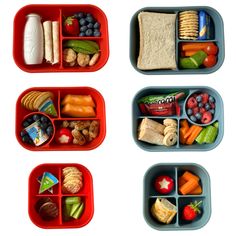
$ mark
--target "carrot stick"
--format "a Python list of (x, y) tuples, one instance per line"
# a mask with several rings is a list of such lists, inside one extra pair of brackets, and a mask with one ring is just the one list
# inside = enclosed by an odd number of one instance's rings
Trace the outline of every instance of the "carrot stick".
[(186, 182), (182, 176), (181, 175), (178, 179), (178, 186), (180, 187), (186, 183), (187, 181)]
[[(189, 135), (186, 141), (186, 144), (190, 145), (193, 144), (193, 143), (203, 128), (202, 127), (193, 125), (194, 127), (194, 129), (192, 131), (190, 137)], [(192, 128), (191, 126), (190, 130)]]
[(196, 175), (195, 175), (188, 171), (185, 171), (183, 175), (182, 174), (182, 178), (186, 181), (189, 181), (191, 179), (196, 179), (194, 180), (198, 181), (201, 179)]
[(190, 192), (189, 193), (189, 194), (194, 195), (198, 195), (202, 194), (202, 188), (199, 184), (195, 189)]
[(183, 185), (179, 188), (179, 192), (183, 195), (189, 194), (189, 193), (198, 187), (198, 183), (195, 179), (191, 179), (188, 181)]
[(183, 120), (181, 120), (180, 123), (181, 127), (189, 129), (189, 125), (187, 120), (185, 119)]
[(188, 130), (186, 127), (181, 127), (179, 131), (180, 133), (179, 132), (180, 138), (180, 142), (181, 144), (185, 144), (187, 139), (184, 138), (184, 137)]
[(187, 57), (190, 57), (194, 55), (195, 53), (196, 55), (197, 50), (188, 50), (190, 51), (185, 51), (184, 55)]
[(192, 125), (189, 129), (187, 133), (185, 134), (184, 138), (187, 139), (192, 133), (195, 129), (195, 128), (199, 126), (193, 125)]
[(198, 42), (200, 43), (190, 43), (182, 44), (181, 46), (181, 50), (184, 51), (196, 51), (203, 50), (208, 46), (213, 44), (212, 42), (206, 43), (202, 42), (204, 43)]

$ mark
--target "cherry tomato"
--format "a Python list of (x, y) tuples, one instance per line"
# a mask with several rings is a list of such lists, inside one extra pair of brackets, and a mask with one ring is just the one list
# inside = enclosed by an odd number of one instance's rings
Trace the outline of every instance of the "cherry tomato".
[(213, 43), (212, 43), (208, 45), (204, 50), (207, 54), (208, 55), (216, 55), (218, 52), (218, 47)]
[(215, 55), (208, 55), (203, 62), (203, 65), (208, 68), (212, 67), (216, 64), (217, 60), (217, 59)]

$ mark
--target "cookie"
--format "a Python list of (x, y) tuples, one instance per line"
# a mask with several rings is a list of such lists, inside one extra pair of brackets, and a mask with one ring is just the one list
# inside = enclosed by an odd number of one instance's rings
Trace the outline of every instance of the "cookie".
[(51, 202), (47, 202), (45, 203), (40, 207), (39, 212), (38, 212), (40, 216), (42, 219), (47, 221), (55, 219), (57, 216), (58, 218), (59, 212), (58, 208), (56, 204), (57, 203)]
[(168, 133), (164, 136), (163, 143), (165, 146), (172, 146), (176, 144), (177, 140), (178, 137), (176, 133)]
[(177, 127), (177, 123), (176, 120), (170, 118), (166, 118), (165, 120), (164, 118), (163, 124), (166, 126), (170, 126)]
[(63, 183), (62, 189), (63, 193), (70, 193), (74, 194), (78, 193), (81, 188), (82, 188), (83, 184), (81, 180), (77, 179), (74, 179), (70, 180), (65, 183)]
[(70, 172), (74, 172), (81, 173), (78, 169), (79, 168), (73, 167), (65, 167), (65, 169), (64, 167), (62, 171), (64, 176), (70, 173)]

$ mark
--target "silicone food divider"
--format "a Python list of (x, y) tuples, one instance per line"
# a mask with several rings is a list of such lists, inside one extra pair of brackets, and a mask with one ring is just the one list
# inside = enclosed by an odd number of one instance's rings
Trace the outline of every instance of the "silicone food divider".
[[(223, 63), (224, 59), (224, 53), (225, 49), (224, 44), (224, 30), (223, 21), (221, 15), (213, 8), (206, 6), (188, 6), (186, 7), (149, 7), (143, 8), (137, 11), (133, 16), (131, 20), (130, 27), (130, 60), (132, 65), (138, 72), (149, 75), (162, 74), (206, 74), (214, 72), (220, 68)], [(173, 70), (141, 70), (137, 68), (137, 59), (139, 55), (139, 41), (140, 39), (139, 32), (138, 13), (144, 12), (173, 13), (177, 14), (176, 21), (175, 30), (176, 46), (175, 48), (176, 52), (176, 57), (177, 69)], [(189, 69), (179, 69), (178, 66), (180, 53), (179, 50), (179, 45), (183, 42), (193, 43), (196, 42), (213, 42), (217, 45), (219, 49), (217, 58), (217, 64), (211, 68)], [(204, 10), (211, 18), (213, 22), (214, 32), (214, 38), (207, 40), (183, 40), (179, 39), (178, 32), (178, 16), (179, 12), (188, 10), (193, 10), (197, 11)]]
[[(132, 108), (133, 132), (133, 137), (136, 144), (141, 148), (146, 151), (204, 151), (208, 151), (217, 147), (221, 141), (223, 137), (224, 129), (224, 114), (223, 103), (222, 99), (220, 95), (217, 91), (212, 88), (205, 86), (198, 87), (198, 86), (186, 86), (182, 87), (147, 87), (140, 90), (135, 96), (133, 100)], [(145, 142), (139, 141), (137, 137), (138, 131), (138, 127), (141, 121), (144, 117), (163, 123), (164, 118), (171, 118), (176, 120), (178, 125), (177, 130), (178, 139), (176, 145), (167, 147), (168, 146), (163, 146), (153, 145)], [(175, 115), (171, 116), (153, 116), (143, 115), (140, 111), (138, 104), (139, 99), (146, 96), (151, 95), (157, 95), (168, 94), (179, 91), (184, 91), (186, 95), (185, 99), (177, 102), (181, 107), (180, 116)], [(211, 144), (199, 144), (195, 143), (191, 145), (182, 145), (179, 140), (179, 133), (180, 123), (182, 119), (186, 119), (190, 125), (196, 124), (197, 125), (203, 127), (209, 126), (217, 121), (219, 124), (218, 130), (218, 134), (216, 140)], [(211, 122), (207, 124), (197, 124), (190, 120), (190, 119), (186, 112), (186, 103), (189, 97), (194, 94), (198, 94), (199, 93), (206, 93), (214, 97), (215, 101), (215, 113)]]
[[(93, 183), (92, 176), (89, 170), (85, 166), (78, 164), (74, 163), (70, 163), (66, 164), (62, 163), (58, 164), (51, 163), (49, 164), (42, 164), (34, 168), (31, 173), (29, 177), (28, 206), (28, 210), (29, 216), (32, 222), (39, 227), (47, 229), (72, 228), (79, 228), (84, 226), (89, 223), (93, 216), (94, 210), (93, 187)], [(81, 190), (76, 194), (63, 194), (61, 189), (63, 180), (62, 173), (62, 169), (66, 167), (76, 167), (82, 172), (83, 176), (83, 186)], [(63, 199), (68, 196), (76, 196), (80, 197), (84, 203), (84, 210), (80, 218), (76, 220), (72, 219), (68, 221), (63, 221)], [(59, 211), (59, 216), (53, 220), (47, 221), (43, 220), (35, 209), (35, 205), (38, 200), (43, 197), (48, 197), (57, 204)], [(53, 187), (53, 193), (45, 192), (41, 194), (38, 193), (39, 187), (40, 186), (37, 180), (37, 178), (45, 172), (49, 172), (55, 176), (60, 181), (57, 185)]]
[[(108, 22), (105, 13), (101, 9), (96, 6), (87, 4), (56, 4), (58, 5), (50, 4), (34, 4), (30, 5), (27, 5), (20, 9), (17, 13), (14, 20), (13, 48), (13, 55), (15, 62), (19, 68), (27, 72), (91, 72), (96, 71), (102, 68), (106, 63), (108, 59), (109, 55)], [(36, 13), (42, 17), (42, 22), (49, 20), (54, 21), (59, 21), (60, 27), (60, 63), (58, 64), (52, 65), (44, 61), (43, 64), (37, 65), (27, 65), (24, 63), (23, 52), (24, 29), (26, 21), (26, 16), (31, 13)], [(95, 41), (99, 44), (100, 50), (100, 57), (98, 61), (94, 66), (82, 67), (77, 66), (73, 67), (63, 66), (63, 42), (70, 39), (89, 40)], [(91, 13), (94, 17), (101, 25), (100, 32), (101, 30), (101, 37), (72, 37), (64, 35), (62, 27), (63, 21), (63, 17), (71, 16), (78, 12), (82, 12)]]
[[(106, 121), (105, 106), (105, 102), (101, 94), (96, 90), (90, 87), (37, 87), (33, 88), (30, 88), (23, 92), (19, 97), (16, 104), (16, 120), (15, 129), (16, 137), (21, 146), (29, 150), (34, 151), (67, 151), (74, 150), (72, 151), (83, 150), (91, 150), (97, 148), (103, 141), (105, 137), (106, 133)], [(22, 124), (25, 118), (31, 115), (35, 114), (35, 112), (30, 111), (23, 107), (21, 103), (21, 100), (25, 94), (29, 93), (31, 91), (39, 91), (43, 92), (48, 91), (52, 92), (54, 96), (53, 101), (58, 114), (58, 117), (49, 117), (55, 129), (54, 134), (50, 140), (46, 143), (38, 147), (24, 143), (21, 138), (20, 134), (23, 129)], [(57, 130), (61, 125), (63, 121), (78, 121), (80, 120), (96, 120), (100, 123), (98, 136), (93, 140), (83, 146), (72, 144), (58, 144), (55, 140), (55, 134)], [(67, 94), (80, 95), (91, 95), (95, 103), (96, 107), (95, 111), (96, 113), (96, 117), (82, 118), (78, 118), (66, 117), (61, 114), (61, 108), (60, 104), (62, 100)]]
[[(150, 167), (145, 174), (144, 179), (144, 217), (148, 225), (158, 230), (193, 230), (198, 229), (204, 226), (209, 221), (211, 214), (211, 200), (210, 179), (209, 175), (205, 169), (201, 166), (197, 164), (193, 163), (160, 163), (162, 164), (157, 164)], [(165, 224), (161, 223), (154, 218), (151, 213), (151, 206), (153, 205), (157, 198), (165, 198), (175, 205), (177, 208), (177, 213), (173, 220), (169, 224)], [(198, 195), (182, 195), (178, 193), (178, 178), (186, 171), (188, 171), (200, 178), (200, 184), (202, 187), (202, 194)], [(167, 195), (161, 195), (155, 190), (154, 186), (154, 182), (157, 177), (163, 175), (167, 175), (174, 179), (174, 183), (175, 187), (171, 193)], [(202, 201), (201, 207), (201, 214), (197, 216), (195, 220), (190, 222), (184, 221), (181, 214), (184, 207), (194, 201)]]

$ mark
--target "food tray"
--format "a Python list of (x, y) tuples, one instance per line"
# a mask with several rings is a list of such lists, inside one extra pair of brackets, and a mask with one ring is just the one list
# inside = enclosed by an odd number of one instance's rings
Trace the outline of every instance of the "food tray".
[[(97, 148), (103, 141), (105, 137), (106, 131), (106, 125), (105, 104), (104, 100), (101, 94), (96, 90), (90, 87), (33, 87), (35, 88), (30, 88), (24, 91), (19, 97), (16, 104), (16, 116), (15, 129), (16, 137), (20, 145), (25, 148), (32, 151), (64, 151), (78, 151), (91, 150)], [(88, 120), (94, 120), (100, 122), (98, 136), (91, 141), (82, 146), (71, 143), (67, 144), (58, 144), (55, 140), (55, 134), (57, 130), (61, 125), (63, 121), (85, 121)], [(20, 134), (22, 130), (22, 123), (29, 115), (33, 115), (35, 114), (43, 114), (50, 119), (53, 125), (53, 134), (49, 141), (45, 143), (40, 146), (35, 146), (24, 143), (21, 138)], [(76, 118), (68, 117), (62, 114), (61, 101), (68, 94), (92, 95), (91, 96), (96, 106), (95, 111), (96, 115), (95, 117), (81, 118)], [(31, 111), (22, 106), (21, 101), (25, 94), (27, 94), (32, 91), (39, 91), (43, 92), (47, 91), (51, 92), (54, 96), (53, 101), (55, 107), (57, 111), (57, 117), (53, 117), (41, 112), (37, 112)]]
[[(223, 102), (221, 97), (219, 93), (212, 88), (204, 86), (185, 86), (183, 87), (147, 87), (140, 90), (135, 96), (133, 100), (132, 107), (133, 131), (133, 136), (134, 140), (139, 147), (146, 151), (151, 151), (155, 152), (162, 151), (208, 151), (214, 149), (221, 141), (223, 137), (224, 129), (224, 117)], [(161, 146), (151, 144), (138, 140), (137, 134), (138, 128), (143, 118), (148, 118), (158, 122), (162, 123), (165, 118), (170, 118), (176, 120), (177, 124), (177, 134), (178, 138), (176, 144), (172, 146)], [(159, 116), (143, 115), (140, 110), (138, 104), (139, 99), (146, 96), (153, 95), (168, 94), (180, 91), (184, 91), (186, 95), (183, 99), (178, 102), (180, 109), (180, 116), (175, 115), (169, 116)], [(192, 95), (197, 93), (207, 93), (215, 98), (215, 113), (212, 120), (209, 124), (198, 124), (192, 121), (187, 114), (186, 107), (187, 101)], [(199, 126), (203, 128), (207, 126), (212, 124), (217, 121), (219, 125), (218, 129), (218, 133), (214, 142), (209, 144), (210, 143), (199, 144), (195, 142), (191, 145), (187, 145), (181, 144), (179, 139), (180, 135), (179, 132), (180, 128), (180, 124), (182, 120), (187, 120), (190, 126), (194, 124)]]
[[(102, 10), (96, 6), (87, 4), (34, 4), (30, 5), (27, 5), (20, 9), (15, 16), (14, 23), (13, 46), (13, 55), (15, 62), (18, 67), (24, 71), (29, 72), (91, 72), (96, 71), (102, 68), (106, 63), (108, 59), (109, 55), (109, 47), (108, 28), (108, 24), (106, 16)], [(24, 29), (26, 22), (26, 16), (31, 13), (35, 13), (41, 16), (43, 21), (51, 20), (52, 21), (59, 21), (59, 40), (60, 44), (59, 51), (60, 55), (59, 64), (52, 65), (44, 61), (42, 64), (36, 65), (26, 65), (24, 61), (23, 52)], [(80, 67), (69, 67), (63, 65), (63, 58), (62, 54), (63, 48), (63, 42), (70, 39), (90, 40), (94, 41), (98, 43), (100, 48), (100, 57), (98, 61), (94, 66)], [(84, 12), (91, 13), (94, 17), (101, 25), (100, 32), (101, 30), (101, 37), (82, 37), (66, 36), (62, 31), (63, 16), (69, 16), (74, 14), (78, 12)]]
[[(134, 14), (131, 20), (130, 27), (130, 60), (132, 65), (138, 72), (149, 75), (174, 74), (206, 74), (214, 72), (220, 68), (223, 63), (224, 59), (225, 50), (224, 43), (224, 32), (223, 21), (221, 15), (213, 8), (206, 6), (189, 6), (187, 7), (146, 7), (139, 10)], [(158, 70), (141, 70), (137, 68), (137, 60), (139, 53), (139, 31), (138, 14), (143, 11), (146, 12), (171, 13), (177, 13), (175, 28), (175, 32), (176, 44), (175, 43), (177, 69), (171, 70), (164, 69)], [(218, 56), (217, 62), (214, 66), (209, 68), (189, 69), (179, 69), (180, 43), (184, 42), (192, 43), (197, 42), (214, 42), (218, 47)], [(188, 10), (194, 10), (198, 11), (203, 10), (210, 16), (213, 22), (213, 30), (214, 32), (212, 38), (208, 40), (183, 40), (179, 39), (178, 34), (178, 19), (179, 15), (178, 15), (180, 11), (186, 11)]]
[[(92, 176), (90, 172), (87, 168), (82, 165), (73, 163), (73, 164), (68, 163), (64, 164), (56, 164), (42, 164), (34, 168), (31, 173), (29, 177), (29, 181), (28, 201), (28, 210), (29, 216), (32, 222), (39, 227), (47, 229), (66, 228), (79, 228), (84, 226), (89, 223), (93, 216), (94, 210), (93, 187), (93, 183)], [(82, 172), (84, 184), (82, 188), (78, 193), (74, 194), (66, 194), (62, 193), (62, 169), (66, 167), (72, 167), (76, 167)], [(80, 218), (75, 220), (68, 221), (64, 221), (62, 215), (62, 210), (63, 198), (69, 196), (77, 196), (82, 198), (85, 205), (84, 210)], [(59, 211), (58, 217), (50, 221), (46, 221), (41, 218), (38, 213), (35, 209), (35, 204), (37, 200), (42, 197), (49, 197), (57, 204)], [(60, 181), (57, 185), (53, 187), (54, 191), (53, 193), (45, 192), (40, 194), (38, 193), (39, 185), (37, 178), (42, 175), (46, 171), (51, 173)]]
[[(150, 167), (147, 171), (144, 177), (144, 217), (146, 221), (149, 225), (155, 229), (160, 230), (193, 230), (198, 229), (204, 226), (209, 221), (211, 213), (211, 197), (210, 182), (210, 178), (206, 170), (201, 166), (197, 164), (191, 163), (180, 163), (182, 164), (174, 163), (165, 163), (163, 164), (157, 164)], [(164, 224), (157, 221), (152, 215), (150, 211), (151, 206), (155, 201), (157, 197), (160, 198), (166, 198), (177, 207), (177, 213), (173, 220), (172, 220), (170, 224)], [(198, 195), (180, 195), (178, 191), (178, 179), (185, 171), (189, 171), (200, 178), (200, 184), (202, 187), (202, 194)], [(155, 190), (154, 185), (154, 181), (156, 177), (162, 175), (167, 175), (174, 179), (174, 190), (170, 194), (166, 195), (161, 195)], [(197, 216), (196, 220), (189, 222), (183, 220), (180, 213), (185, 205), (194, 201), (202, 201), (201, 209), (201, 214)]]

